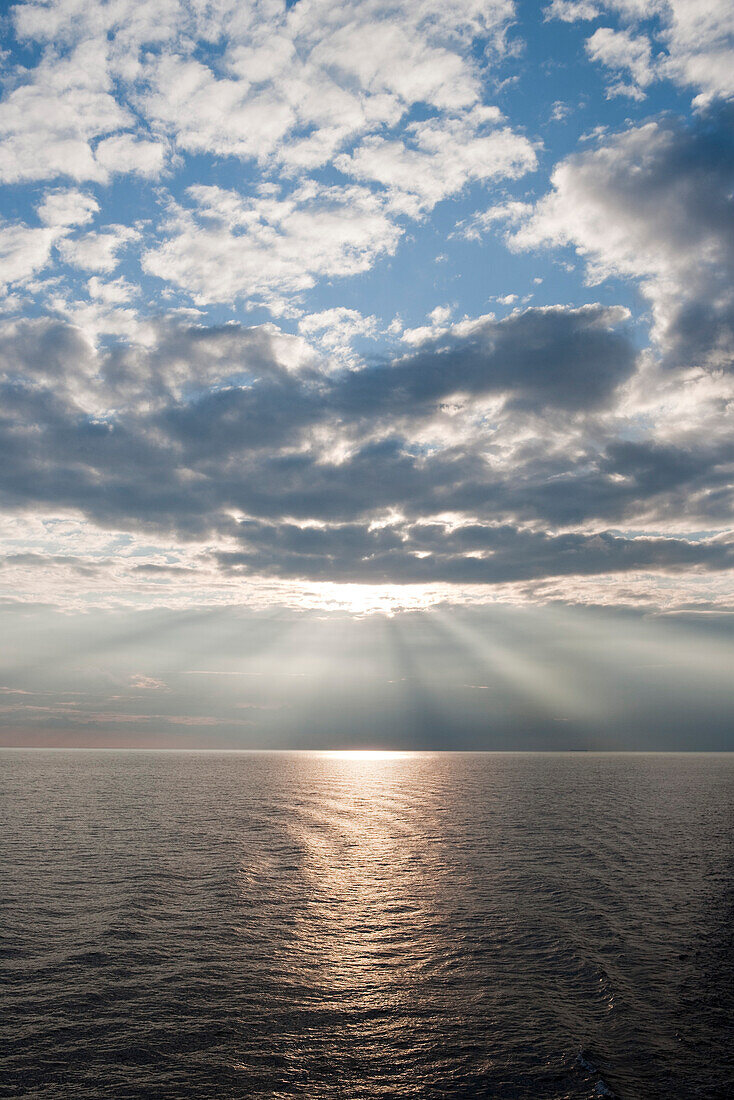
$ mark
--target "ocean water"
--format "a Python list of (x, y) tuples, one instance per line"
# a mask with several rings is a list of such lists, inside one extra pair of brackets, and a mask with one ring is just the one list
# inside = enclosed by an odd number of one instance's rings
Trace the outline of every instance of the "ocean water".
[(408, 754), (371, 758), (306, 753), (4, 752), (0, 753), (1, 940), (0, 1096), (39, 1098), (307, 1098), (311, 1100), (396, 1097), (589, 1098), (727, 1098), (734, 1093), (734, 755)]

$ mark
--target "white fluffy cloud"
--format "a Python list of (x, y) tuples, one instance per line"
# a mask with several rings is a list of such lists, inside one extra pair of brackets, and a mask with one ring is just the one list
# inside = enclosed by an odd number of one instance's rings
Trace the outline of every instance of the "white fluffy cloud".
[(17, 223), (0, 223), (0, 285), (4, 293), (9, 286), (25, 283), (46, 266), (50, 259), (52, 247), (58, 238), (58, 229), (50, 227), (37, 228)]
[(147, 272), (184, 288), (200, 303), (256, 298), (272, 302), (280, 295), (297, 293), (312, 286), (317, 277), (341, 277), (364, 271), (380, 256), (394, 251), (402, 230), (389, 218), (384, 201), (363, 186), (325, 187), (307, 181), (285, 199), (272, 194), (246, 200), (238, 193), (211, 186), (194, 186), (188, 190), (195, 209), (177, 208), (172, 218), (168, 237), (163, 244), (144, 253), (143, 265)]
[(396, 125), (417, 102), (429, 106), (439, 114), (469, 111), (481, 100), (479, 67), (466, 48), (474, 36), (483, 36), (498, 50), (514, 9), (509, 0), (455, 0), (446, 4), (379, 0), (356, 0), (335, 6), (326, 0), (312, 0), (287, 10), (274, 3), (235, 12), (223, 8), (220, 27), (226, 28), (227, 48), (217, 63), (172, 48), (144, 61), (135, 102), (153, 126), (166, 132), (182, 151), (257, 159), (262, 165), (277, 163), (292, 171), (313, 169), (330, 161), (346, 145)]
[[(296, 167), (313, 167), (325, 162), (348, 140), (397, 122), (414, 103), (425, 103), (442, 112), (466, 109), (478, 102), (481, 90), (477, 66), (466, 46), (478, 35), (498, 49), (513, 13), (512, 0), (420, 0), (356, 0), (335, 6), (326, 0), (311, 0), (288, 9), (272, 0), (249, 7), (227, 1), (211, 6), (176, 0), (148, 7), (125, 0), (109, 4), (56, 0), (50, 4), (26, 3), (13, 8), (18, 36), (41, 44), (44, 52), (37, 67), (18, 74), (18, 85), (0, 105), (0, 132), (6, 137), (0, 172), (6, 181), (68, 175), (75, 179), (104, 180), (111, 171), (158, 175), (166, 159), (163, 145), (145, 133), (132, 133), (136, 114), (167, 134), (180, 150), (267, 160), (273, 158)], [(36, 137), (43, 131), (45, 155), (40, 157)], [(205, 49), (224, 40), (225, 51)]]
[[(597, 30), (587, 44), (591, 56), (614, 70), (629, 69), (635, 80), (630, 85), (613, 84), (611, 90), (637, 94), (653, 79), (650, 62), (652, 46), (660, 49), (657, 59), (657, 75), (672, 79), (681, 85), (697, 90), (696, 103), (701, 107), (720, 97), (729, 98), (734, 95), (734, 22), (730, 0), (554, 0), (546, 10), (546, 17), (565, 21), (588, 20), (615, 15), (630, 28), (617, 31), (607, 27)], [(639, 27), (642, 20), (653, 20), (653, 24), (644, 30)]]
[(60, 57), (50, 50), (35, 68), (30, 70), (24, 82), (15, 87), (0, 103), (0, 181), (8, 183), (67, 176), (75, 180), (105, 180), (107, 173), (96, 161), (92, 144), (95, 139), (128, 126), (132, 120), (130, 113), (114, 96), (104, 54), (96, 41), (86, 41), (79, 44), (69, 56)]
[(47, 226), (62, 228), (86, 224), (91, 221), (99, 209), (99, 204), (93, 195), (75, 189), (68, 189), (48, 192), (45, 196), (37, 212), (40, 220)]
[(635, 35), (625, 30), (616, 30), (606, 27), (601, 27), (587, 40), (586, 47), (590, 57), (618, 73), (627, 73), (632, 83), (625, 83), (620, 79), (609, 88), (608, 94), (626, 94), (634, 98), (644, 98), (643, 90), (654, 80), (654, 71), (651, 58), (651, 46), (649, 40), (643, 35)]
[[(508, 52), (504, 39), (515, 13), (513, 0), (356, 0), (335, 5), (328, 0), (305, 0), (289, 7), (277, 0), (248, 5), (229, 0), (204, 5), (195, 0), (165, 0), (149, 7), (134, 1), (27, 0), (12, 7), (11, 18), (18, 41), (38, 52), (34, 65), (16, 64), (0, 104), (0, 183), (65, 180), (96, 185), (95, 195), (59, 183), (37, 209), (43, 225), (59, 230), (55, 237), (25, 234), (31, 251), (21, 266), (26, 273), (40, 269), (56, 244), (60, 258), (73, 267), (102, 274), (114, 271), (123, 245), (136, 238), (138, 230), (121, 224), (83, 235), (70, 233), (97, 214), (107, 222), (119, 219), (104, 212), (104, 190), (118, 174), (154, 180), (176, 174), (192, 155), (208, 158), (204, 179), (167, 204), (174, 212), (157, 236), (149, 236), (144, 249), (144, 270), (189, 293), (198, 304), (259, 300), (281, 311), (294, 311), (286, 299), (313, 286), (316, 280), (356, 275), (394, 251), (406, 228), (402, 218), (422, 218), (441, 199), (459, 194), (468, 183), (515, 179), (537, 166), (534, 145), (485, 103), (487, 70)], [(220, 184), (215, 157), (247, 162), (246, 176)]]
[(679, 83), (700, 89), (697, 99), (700, 106), (719, 96), (728, 98), (734, 95), (734, 22), (730, 0), (670, 0), (667, 10), (667, 23), (664, 38), (668, 54), (665, 72)]
[(139, 293), (138, 289), (123, 278), (105, 281), (96, 276), (92, 276), (87, 283), (90, 298), (110, 306), (117, 306), (125, 304), (134, 299)]
[(95, 161), (105, 173), (131, 173), (150, 178), (157, 178), (163, 170), (166, 162), (167, 148), (164, 142), (148, 140), (136, 136), (130, 133), (120, 133), (104, 139), (97, 146), (95, 152)]
[(596, 18), (600, 13), (599, 5), (592, 0), (553, 0), (544, 10), (545, 19), (555, 19), (565, 22), (574, 22), (578, 20), (591, 20)]
[(377, 318), (373, 316), (365, 316), (357, 310), (344, 307), (339, 307), (308, 314), (299, 320), (298, 328), (300, 333), (329, 354), (338, 352), (340, 356), (340, 366), (349, 360), (352, 341), (358, 336), (375, 336), (378, 327)]
[(387, 189), (392, 207), (415, 216), (433, 208), (441, 199), (458, 192), (470, 181), (517, 177), (533, 170), (536, 164), (535, 152), (528, 139), (505, 126), (499, 128), (500, 113), (495, 107), (474, 107), (470, 112), (409, 124), (401, 138), (369, 137), (350, 155), (343, 154), (334, 162), (344, 173), (360, 179), (376, 181)]
[(59, 245), (59, 251), (65, 262), (75, 267), (94, 272), (112, 272), (119, 263), (119, 253), (122, 248), (139, 237), (139, 233), (133, 228), (122, 225), (109, 225), (99, 232), (88, 233), (76, 238), (63, 240)]

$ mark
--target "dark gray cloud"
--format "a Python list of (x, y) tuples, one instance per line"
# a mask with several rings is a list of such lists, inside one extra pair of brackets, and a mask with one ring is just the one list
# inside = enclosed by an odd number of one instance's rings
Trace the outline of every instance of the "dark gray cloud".
[(619, 313), (595, 305), (576, 309), (530, 309), (497, 322), (489, 319), (464, 336), (442, 336), (425, 343), (419, 351), (387, 366), (379, 366), (350, 374), (335, 393), (334, 407), (355, 417), (404, 412), (412, 416), (456, 394), (475, 396), (502, 394), (510, 405), (538, 412), (551, 407), (574, 411), (599, 407), (633, 371), (635, 366), (635, 353), (627, 333), (619, 330)]
[(242, 524), (243, 551), (219, 553), (216, 558), (225, 568), (290, 577), (308, 576), (320, 580), (419, 583), (437, 582), (493, 584), (531, 580), (539, 577), (619, 573), (637, 569), (660, 571), (683, 571), (687, 569), (720, 570), (734, 567), (734, 543), (695, 541), (668, 538), (625, 538), (607, 532), (591, 535), (573, 533), (556, 535), (520, 529), (509, 525), (491, 526), (470, 523), (452, 530), (440, 524), (426, 524), (370, 530), (360, 524), (328, 529), (305, 529), (291, 525)]
[[(221, 543), (213, 559), (223, 569), (309, 579), (491, 583), (635, 570), (726, 569), (732, 566), (728, 547), (720, 541), (620, 536), (610, 530), (641, 519), (729, 516), (734, 446), (725, 440), (683, 445), (622, 441), (603, 424), (636, 367), (635, 351), (616, 310), (591, 307), (526, 310), (499, 322), (487, 320), (450, 331), (402, 357), (335, 374), (319, 373), (299, 342), (270, 330), (178, 328), (162, 322), (157, 340), (147, 347), (125, 345), (97, 353), (77, 332), (52, 321), (30, 322), (6, 334), (2, 346), (5, 381), (0, 384), (0, 501), (9, 509), (71, 509), (104, 526)], [(476, 420), (477, 400), (494, 401), (490, 425)], [(445, 407), (452, 404), (467, 418), (458, 431)]]

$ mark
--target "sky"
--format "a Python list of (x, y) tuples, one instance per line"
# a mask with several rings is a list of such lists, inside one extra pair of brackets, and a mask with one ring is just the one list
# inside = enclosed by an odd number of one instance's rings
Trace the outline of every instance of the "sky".
[(29, 0), (1, 6), (0, 148), (0, 744), (38, 746), (734, 749), (734, 538), (734, 28), (730, 0), (296, 0)]

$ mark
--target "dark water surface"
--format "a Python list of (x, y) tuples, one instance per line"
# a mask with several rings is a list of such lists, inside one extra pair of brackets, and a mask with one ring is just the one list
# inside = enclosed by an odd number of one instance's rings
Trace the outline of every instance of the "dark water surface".
[(318, 754), (15, 752), (0, 752), (2, 995), (0, 1096), (50, 1098), (380, 1098), (384, 1097), (673, 1098), (734, 1096), (734, 755), (410, 754), (368, 759)]

